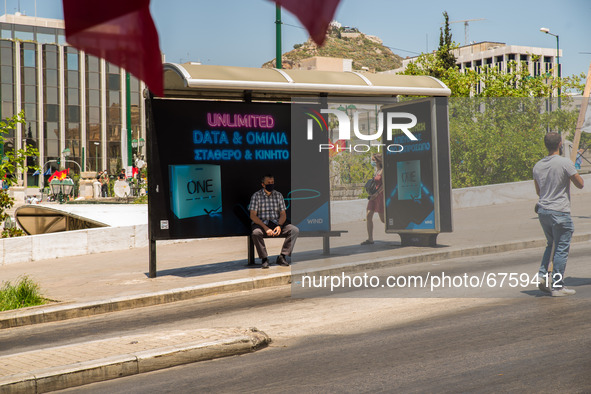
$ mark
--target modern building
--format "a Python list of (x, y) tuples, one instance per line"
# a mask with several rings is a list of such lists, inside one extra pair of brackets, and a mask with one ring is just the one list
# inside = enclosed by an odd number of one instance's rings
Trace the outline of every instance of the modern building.
[[(520, 65), (524, 62), (530, 74), (534, 76), (537, 76), (552, 72), (556, 75), (561, 75), (557, 67), (557, 52), (555, 48), (545, 48), (510, 45), (498, 42), (481, 42), (460, 47), (453, 51), (456, 58), (456, 63), (461, 70), (473, 69), (478, 72), (486, 65), (497, 67), (502, 71), (507, 71), (508, 64), (513, 61)], [(403, 64), (401, 68), (394, 70), (388, 72), (390, 73), (396, 73), (404, 71), (409, 64), (417, 60), (417, 57), (410, 57), (403, 60)], [(562, 57), (562, 51), (558, 54)]]
[[(145, 113), (142, 96), (144, 84), (121, 68), (68, 45), (65, 40), (64, 21), (26, 16), (18, 14), (0, 16), (0, 119), (6, 119), (24, 110), (26, 124), (19, 124), (8, 136), (4, 151), (21, 148), (26, 143), (37, 148), (40, 155), (36, 164), (45, 172), (49, 169), (58, 170), (57, 161), (75, 173), (107, 169), (110, 174), (115, 174), (133, 162), (133, 154), (143, 154), (144, 147), (139, 147), (130, 153), (131, 140), (145, 141)], [(33, 175), (33, 171), (29, 171), (24, 181), (29, 185), (41, 185), (44, 176)], [(128, 138), (128, 128), (131, 132)]]

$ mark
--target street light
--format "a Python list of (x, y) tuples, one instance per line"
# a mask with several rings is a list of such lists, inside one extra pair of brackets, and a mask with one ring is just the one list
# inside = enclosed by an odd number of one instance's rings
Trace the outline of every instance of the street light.
[(131, 143), (133, 149), (136, 150), (136, 156), (139, 161), (140, 158), (140, 153), (141, 149), (145, 144), (145, 140), (142, 138), (138, 138), (140, 139), (133, 139)]
[(98, 173), (98, 146), (101, 144), (98, 142), (94, 142), (95, 148), (95, 164), (96, 170)]
[[(67, 148), (62, 151), (62, 154), (65, 158), (64, 163), (67, 165), (68, 162), (71, 162), (75, 164), (79, 167), (80, 174), (82, 173), (82, 169), (80, 165), (77, 161), (73, 160), (68, 160), (68, 158), (71, 154), (71, 152), (69, 148)], [(58, 163), (59, 165), (59, 162)]]
[[(561, 75), (560, 65), (559, 46), (559, 35), (551, 33), (549, 29), (544, 27), (540, 28), (541, 33), (542, 32), (553, 36), (556, 37), (556, 42), (557, 50), (556, 54), (557, 66), (557, 74), (559, 78)], [(561, 108), (561, 92), (560, 83), (559, 81), (558, 90), (558, 107)]]
[(50, 182), (50, 186), (52, 193), (57, 199), (60, 204), (66, 203), (66, 196), (71, 195), (74, 187), (74, 182), (70, 179), (59, 180), (55, 179)]

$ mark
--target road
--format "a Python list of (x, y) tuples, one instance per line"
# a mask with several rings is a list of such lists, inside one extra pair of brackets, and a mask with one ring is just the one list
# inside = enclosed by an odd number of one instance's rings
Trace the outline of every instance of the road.
[[(274, 340), (271, 346), (253, 354), (208, 361), (71, 389), (63, 392), (88, 393), (306, 392), (549, 392), (591, 392), (591, 338), (588, 334), (591, 328), (591, 268), (588, 263), (591, 245), (576, 244), (569, 260), (566, 279), (577, 291), (576, 296), (559, 298), (544, 296), (532, 285), (525, 289), (508, 289), (494, 299), (487, 294), (468, 298), (407, 298), (403, 295), (376, 299), (366, 290), (348, 293), (345, 297), (291, 298), (291, 288), (285, 287), (221, 296), (74, 320), (0, 331), (0, 355), (36, 348), (92, 340), (125, 333), (175, 328), (256, 327), (265, 332)], [(541, 254), (541, 248), (518, 252), (397, 267), (396, 272), (421, 272), (444, 268), (446, 272), (480, 274), (483, 267), (500, 272), (535, 273)], [(384, 270), (372, 274), (384, 276)]]

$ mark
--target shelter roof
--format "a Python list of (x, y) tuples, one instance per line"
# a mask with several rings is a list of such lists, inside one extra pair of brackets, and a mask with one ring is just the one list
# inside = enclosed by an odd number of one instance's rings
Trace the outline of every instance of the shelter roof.
[(196, 63), (177, 64), (173, 63), (164, 63), (165, 97), (179, 97), (243, 99), (247, 97), (254, 99), (290, 99), (294, 97), (323, 96), (395, 96), (400, 95), (423, 96), (450, 96), (450, 89), (440, 81), (432, 77), (351, 72), (343, 72), (308, 70), (292, 70), (203, 65)]

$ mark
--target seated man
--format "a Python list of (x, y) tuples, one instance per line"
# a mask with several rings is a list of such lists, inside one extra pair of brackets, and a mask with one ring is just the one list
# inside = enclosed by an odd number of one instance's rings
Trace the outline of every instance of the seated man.
[(280, 255), (277, 257), (276, 264), (283, 266), (290, 266), (285, 256), (290, 256), (300, 230), (295, 226), (290, 224), (286, 224), (286, 209), (284, 199), (281, 193), (274, 189), (274, 179), (273, 175), (268, 174), (261, 179), (262, 189), (253, 194), (249, 205), (250, 217), (252, 221), (252, 239), (258, 254), (262, 261), (262, 268), (269, 268), (268, 256), (264, 240), (265, 237), (269, 237), (286, 236)]

